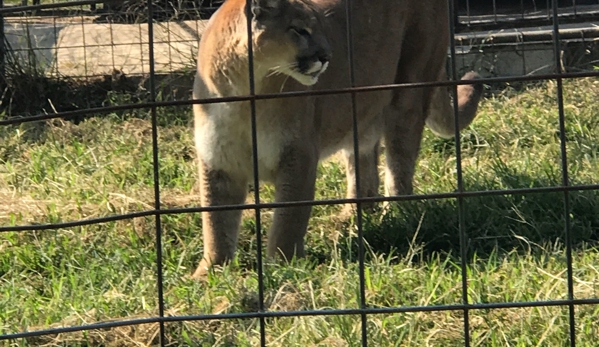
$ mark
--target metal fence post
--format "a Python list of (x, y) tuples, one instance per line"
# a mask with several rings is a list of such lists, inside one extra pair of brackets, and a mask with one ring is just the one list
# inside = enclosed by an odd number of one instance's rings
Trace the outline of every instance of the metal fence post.
[[(6, 50), (5, 41), (5, 33), (4, 18), (3, 13), (0, 13), (0, 79), (1, 83), (3, 84), (5, 80), (5, 48)], [(0, 9), (4, 8), (4, 1), (0, 0)]]

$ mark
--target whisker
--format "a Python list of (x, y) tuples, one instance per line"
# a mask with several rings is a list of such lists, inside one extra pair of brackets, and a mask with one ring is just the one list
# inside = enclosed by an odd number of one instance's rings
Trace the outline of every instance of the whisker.
[(276, 69), (275, 70), (271, 70), (265, 77), (269, 77), (279, 74), (283, 73), (282, 72)]
[(297, 63), (295, 62), (293, 63), (291, 63), (283, 65), (276, 66), (270, 69), (269, 73), (265, 76), (268, 77), (278, 74), (282, 74), (284, 73), (283, 70), (290, 69), (297, 67)]
[(296, 62), (291, 62), (293, 63), (289, 63), (285, 65), (279, 65), (278, 68), (281, 69), (288, 68), (292, 68), (297, 67), (298, 63)]
[(282, 93), (285, 85), (288, 79), (289, 79), (289, 75), (286, 75), (286, 76), (282, 83), (279, 93)]

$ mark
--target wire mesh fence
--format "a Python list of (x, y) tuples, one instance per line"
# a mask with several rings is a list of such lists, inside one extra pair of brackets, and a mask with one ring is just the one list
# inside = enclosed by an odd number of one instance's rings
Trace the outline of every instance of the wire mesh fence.
[[(123, 16), (123, 7), (110, 7), (109, 2), (80, 1), (28, 3), (0, 8), (5, 46), (1, 127), (32, 145), (28, 135), (40, 130), (21, 126), (44, 123), (47, 128), (64, 119), (76, 120), (119, 116), (118, 121), (134, 129), (125, 136), (108, 140), (127, 144), (140, 163), (148, 163), (140, 174), (125, 173), (116, 191), (104, 193), (120, 200), (99, 200), (89, 209), (83, 205), (91, 190), (82, 188), (68, 198), (77, 201), (73, 214), (62, 216), (54, 205), (20, 199), (26, 209), (41, 209), (36, 218), (8, 213), (2, 215), (0, 250), (37, 243), (44, 232), (63, 246), (50, 250), (37, 246), (31, 252), (44, 254), (23, 274), (13, 274), (5, 263), (0, 275), (4, 283), (13, 283), (2, 305), (32, 290), (44, 291), (45, 281), (55, 284), (53, 268), (75, 267), (74, 274), (57, 282), (70, 281), (72, 288), (100, 283), (85, 263), (99, 257), (104, 268), (114, 267), (116, 273), (104, 274), (111, 286), (102, 289), (102, 305), (93, 308), (72, 306), (69, 318), (59, 314), (45, 319), (46, 324), (34, 329), (14, 316), (41, 315), (27, 310), (49, 311), (49, 305), (68, 306), (68, 298), (42, 294), (47, 300), (27, 307), (6, 309), (0, 320), (0, 340), (10, 345), (61, 344), (60, 335), (84, 331), (71, 344), (101, 343), (118, 345), (130, 340), (149, 345), (244, 345), (293, 344), (284, 339), (299, 327), (291, 321), (283, 332), (272, 328), (280, 322), (302, 316), (310, 330), (321, 324), (339, 326), (341, 340), (319, 336), (320, 345), (378, 345), (389, 328), (373, 317), (410, 317), (427, 330), (440, 329), (421, 317), (445, 313), (453, 318), (442, 328), (459, 338), (440, 340), (436, 344), (478, 345), (489, 332), (480, 320), (493, 320), (492, 312), (506, 310), (523, 320), (535, 309), (547, 310), (553, 317), (564, 316), (562, 345), (593, 346), (587, 337), (596, 335), (597, 284), (592, 266), (580, 270), (575, 263), (580, 260), (579, 244), (597, 242), (596, 194), (599, 187), (594, 176), (587, 177), (576, 169), (584, 161), (594, 168), (596, 146), (570, 160), (568, 147), (579, 133), (593, 133), (598, 125), (568, 124), (567, 108), (584, 109), (593, 99), (564, 101), (565, 83), (591, 77), (588, 88), (596, 87), (596, 31), (585, 26), (562, 24), (572, 7), (576, 17), (594, 3), (532, 2), (518, 1), (512, 9), (521, 22), (534, 21), (540, 11), (548, 28), (494, 32), (473, 32), (476, 25), (502, 25), (499, 3), (449, 1), (448, 16), (460, 15), (458, 22), (450, 21), (449, 81), (369, 86), (352, 85), (342, 90), (297, 91), (280, 94), (260, 94), (252, 90), (249, 95), (191, 101), (188, 96), (198, 43), (205, 21), (187, 18), (177, 22), (163, 21), (155, 14), (166, 9), (155, 4), (126, 8), (132, 16)], [(524, 177), (525, 169), (502, 163), (501, 152), (493, 160), (516, 181), (496, 186), (465, 183), (464, 165), (477, 166), (466, 156), (490, 144), (475, 132), (436, 144), (456, 153), (442, 169), (451, 171), (454, 182), (436, 190), (421, 190), (421, 194), (385, 197), (345, 198), (328, 185), (315, 201), (266, 202), (258, 182), (255, 102), (268, 99), (345, 94), (355, 98), (366, 92), (437, 86), (450, 87), (455, 95), (459, 76), (472, 67), (488, 77), (480, 81), (497, 89), (533, 82), (547, 82), (552, 110), (529, 109), (532, 118), (544, 112), (553, 114), (553, 127), (543, 129), (555, 134), (554, 163), (540, 169), (547, 177)], [(211, 104), (242, 101), (252, 102), (253, 200), (244, 205), (200, 207), (196, 196), (186, 203), (175, 199), (170, 183), (183, 180), (182, 186), (190, 186), (196, 177), (181, 177), (184, 171), (168, 160), (170, 154), (184, 156), (190, 149), (170, 146), (179, 135), (171, 135), (164, 125), (179, 122), (184, 128), (190, 121), (185, 111), (193, 104)], [(353, 220), (344, 262), (355, 263), (351, 302), (315, 303), (312, 280), (309, 271), (318, 272), (319, 267), (297, 270), (307, 272), (306, 287), (282, 266), (276, 276), (262, 260), (262, 232), (274, 208), (310, 205), (325, 208), (351, 203), (359, 206)], [(377, 243), (393, 247), (406, 236), (394, 240), (383, 232), (395, 233), (399, 228), (383, 214), (373, 220), (360, 212), (363, 204), (386, 201), (412, 205), (404, 213), (417, 215), (416, 222), (399, 218), (417, 238), (425, 214), (447, 214), (428, 223), (451, 225), (450, 235), (439, 236), (423, 230), (423, 238), (431, 247), (453, 253), (455, 260), (444, 271), (455, 270), (449, 298), (392, 297), (410, 287), (373, 284), (377, 260)], [(234, 297), (210, 297), (212, 310), (182, 309), (180, 304), (224, 284), (202, 286), (174, 279), (172, 262), (183, 262), (178, 253), (194, 253), (189, 263), (198, 260), (199, 241), (190, 242), (174, 228), (197, 229), (200, 211), (242, 210), (249, 215), (246, 256), (245, 293), (235, 291)], [(541, 264), (534, 272), (532, 283), (560, 278), (544, 296), (494, 297), (490, 288), (473, 287), (476, 254), (508, 237), (487, 232), (486, 215), (495, 209), (521, 224), (552, 221), (560, 230), (530, 225), (541, 237), (564, 246), (539, 263), (557, 263), (557, 275), (544, 276)], [(152, 254), (132, 274), (121, 279), (123, 268), (111, 261), (120, 251), (103, 249), (108, 242), (99, 235), (111, 230), (132, 231), (128, 241)], [(145, 279), (154, 289), (140, 288), (140, 301), (133, 315), (127, 309), (109, 309), (122, 293), (117, 288), (131, 276)], [(49, 162), (41, 170), (46, 176), (37, 180), (4, 167), (6, 189), (23, 181), (66, 189), (69, 180), (60, 180)], [(66, 266), (61, 258), (69, 235), (89, 241), (78, 251), (82, 256)], [(63, 122), (51, 141), (65, 143), (88, 135)], [(228, 324), (240, 332), (198, 341), (188, 333), (209, 334)], [(152, 192), (131, 198), (129, 182), (144, 182)], [(509, 225), (511, 241), (502, 245), (521, 247), (535, 243), (515, 234)], [(277, 275), (290, 280), (298, 288), (271, 290)], [(36, 272), (41, 282), (27, 288), (13, 284)], [(530, 221), (518, 213), (524, 201), (532, 201)], [(288, 292), (303, 292), (311, 303), (299, 305)], [(18, 93), (16, 83), (27, 74), (36, 77)], [(100, 168), (97, 164), (70, 163), (83, 168), (91, 176)], [(312, 256), (325, 258), (319, 265), (335, 264), (325, 250)], [(8, 140), (2, 153), (4, 165), (11, 164)], [(521, 130), (521, 141), (541, 141), (534, 135)], [(353, 108), (354, 145), (357, 150), (357, 114)], [(485, 199), (504, 198), (506, 204), (485, 205)], [(232, 310), (228, 302), (241, 299), (243, 309)], [(112, 337), (93, 338), (96, 331), (112, 331)], [(203, 322), (199, 330), (185, 328), (188, 322)], [(172, 74), (188, 75), (173, 87)], [(352, 51), (352, 25), (348, 23), (350, 62)], [(44, 152), (40, 159), (71, 154)], [(118, 163), (110, 171), (126, 170), (128, 163)], [(494, 17), (476, 22), (475, 12)], [(495, 278), (486, 285), (493, 286), (510, 279)], [(436, 293), (441, 285), (437, 283), (424, 291)], [(32, 95), (41, 95), (42, 102), (29, 101)], [(339, 224), (325, 224), (325, 229), (339, 228)], [(113, 319), (107, 319), (102, 310), (111, 311)], [(347, 5), (348, 21), (355, 15)], [(102, 147), (107, 139), (93, 138)], [(186, 165), (193, 166), (193, 158), (185, 158)], [(535, 341), (539, 344), (545, 339), (543, 332)], [(127, 258), (147, 256), (133, 252)], [(422, 346), (425, 338), (411, 343)], [(130, 120), (140, 116), (146, 123)], [(66, 94), (70, 100), (58, 102)], [(178, 13), (171, 5), (170, 15)], [(125, 18), (128, 24), (115, 23)], [(310, 320), (324, 317), (330, 321)], [(17, 210), (18, 204), (6, 203)], [(335, 283), (326, 290), (335, 291)]]
[[(454, 16), (458, 19), (457, 31), (473, 29), (478, 30), (506, 27), (517, 28), (540, 25), (551, 25), (553, 14), (552, 1), (531, 1), (525, 0), (483, 1), (456, 0)], [(559, 1), (557, 5), (559, 10), (558, 17), (562, 24), (588, 21), (597, 18), (598, 12), (597, 1), (591, 0), (581, 1)]]

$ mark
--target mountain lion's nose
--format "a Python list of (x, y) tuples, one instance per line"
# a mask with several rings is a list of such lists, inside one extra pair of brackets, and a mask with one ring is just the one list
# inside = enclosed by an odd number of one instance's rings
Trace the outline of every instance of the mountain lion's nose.
[(323, 65), (328, 62), (329, 62), (330, 58), (330, 56), (328, 55), (320, 55), (319, 54), (318, 59)]

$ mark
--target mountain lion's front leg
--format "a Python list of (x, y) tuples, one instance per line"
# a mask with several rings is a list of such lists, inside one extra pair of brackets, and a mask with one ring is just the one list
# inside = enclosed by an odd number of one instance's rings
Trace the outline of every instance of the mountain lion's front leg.
[[(318, 159), (316, 150), (312, 146), (308, 140), (302, 143), (289, 146), (283, 151), (275, 180), (275, 202), (281, 202), (313, 200)], [(273, 223), (268, 234), (268, 255), (273, 257), (278, 255), (289, 261), (295, 256), (300, 257), (304, 256), (304, 240), (311, 211), (311, 206), (292, 207), (276, 208)]]
[[(223, 211), (202, 212), (203, 241), (204, 247), (203, 257), (193, 276), (195, 278), (203, 276), (212, 265), (220, 265), (233, 258), (237, 246), (242, 210), (229, 210)], [(211, 206), (234, 205), (243, 204), (247, 194), (247, 181), (240, 178), (235, 178), (228, 173), (221, 170), (211, 170), (200, 159), (200, 185), (201, 203), (203, 207)]]

